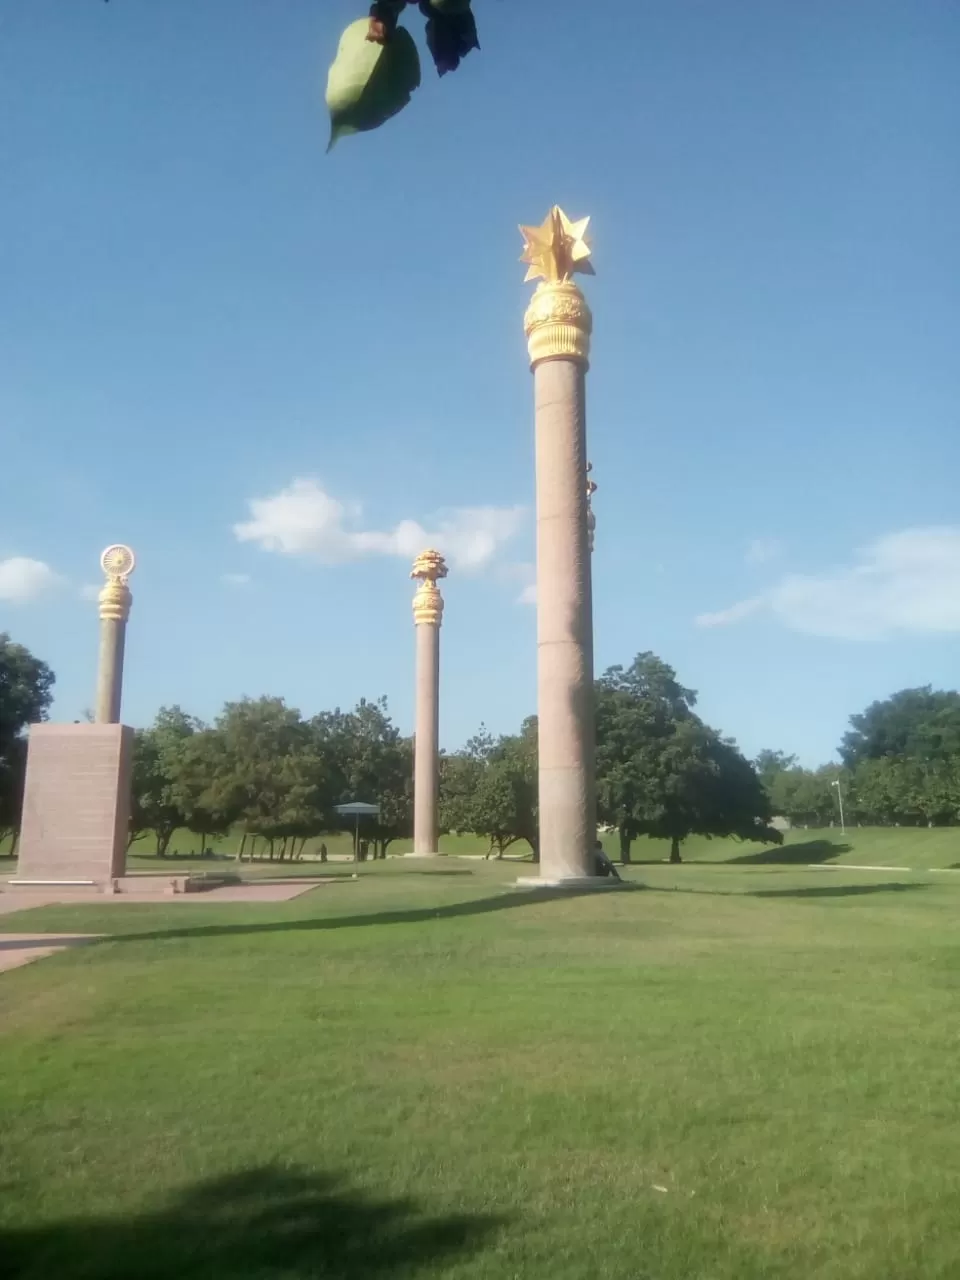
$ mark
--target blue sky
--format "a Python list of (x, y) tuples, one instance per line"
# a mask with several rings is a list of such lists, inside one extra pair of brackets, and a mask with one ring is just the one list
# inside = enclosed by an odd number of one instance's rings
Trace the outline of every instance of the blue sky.
[(123, 719), (144, 724), (166, 702), (211, 718), (225, 699), (271, 692), (309, 712), (385, 693), (402, 728), (411, 729), (413, 641), (409, 563), (420, 542), (439, 540), (452, 559), (443, 642), (442, 742), (454, 748), (481, 722), (507, 732), (535, 708), (535, 616), (528, 603), (533, 552), (532, 392), (521, 326), (526, 297), (517, 223), (541, 221), (552, 202), (591, 220), (597, 278), (585, 281), (596, 323), (587, 430), (596, 481), (595, 625), (598, 669), (652, 648), (700, 693), (700, 711), (750, 752), (776, 745), (814, 764), (832, 755), (850, 713), (906, 684), (956, 685), (960, 626), (960, 150), (960, 8), (950, 0), (675, 0), (635, 4), (632, 19), (615, 0), (475, 0), (483, 50), (441, 82), (429, 65), (411, 107), (376, 134), (346, 139), (327, 157), (323, 83), (341, 28), (367, 8), (352, 0), (2, 0), (0, 10), (0, 624), (56, 669), (56, 717), (74, 719), (94, 698), (98, 552), (126, 540), (137, 552)]

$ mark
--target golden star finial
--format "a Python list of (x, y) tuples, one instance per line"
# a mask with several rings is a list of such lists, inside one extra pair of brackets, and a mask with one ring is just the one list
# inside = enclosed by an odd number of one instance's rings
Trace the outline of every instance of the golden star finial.
[(541, 278), (550, 282), (559, 282), (570, 278), (575, 273), (595, 275), (590, 259), (591, 249), (585, 238), (589, 217), (572, 222), (558, 206), (554, 206), (540, 227), (520, 226), (525, 242), (525, 248), (520, 260), (529, 266), (525, 281)]

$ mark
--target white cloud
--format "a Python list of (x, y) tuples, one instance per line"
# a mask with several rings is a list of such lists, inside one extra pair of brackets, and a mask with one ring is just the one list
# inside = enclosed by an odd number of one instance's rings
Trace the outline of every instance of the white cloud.
[(768, 563), (778, 557), (782, 551), (782, 547), (779, 541), (770, 537), (760, 537), (752, 540), (747, 547), (745, 559), (748, 564), (757, 565)]
[(732, 624), (759, 611), (764, 607), (765, 601), (764, 597), (754, 597), (740, 602), (721, 611), (701, 614), (695, 620), (697, 625), (701, 627), (712, 627)]
[(498, 577), (505, 583), (515, 589), (519, 586), (519, 593), (516, 597), (516, 603), (527, 605), (536, 605), (536, 564), (529, 562), (513, 562), (501, 565), (498, 569)]
[(11, 557), (0, 562), (0, 599), (17, 604), (32, 600), (59, 584), (60, 578), (45, 562), (25, 557)]
[(366, 557), (385, 555), (412, 559), (428, 546), (441, 551), (455, 568), (465, 571), (481, 569), (491, 561), (503, 545), (516, 535), (523, 520), (523, 508), (473, 507), (440, 512), (430, 528), (408, 519), (385, 531), (358, 528), (362, 514), (360, 507), (343, 503), (326, 493), (315, 480), (302, 477), (272, 496), (250, 500), (251, 519), (233, 526), (235, 535), (241, 542), (254, 542), (266, 550), (293, 555), (308, 555), (330, 566)]
[(86, 584), (79, 589), (79, 593), (82, 598), (87, 601), (98, 601), (103, 584)]
[(243, 573), (225, 573), (221, 575), (221, 582), (225, 585), (230, 587), (239, 588), (249, 585), (251, 581), (250, 575)]
[(699, 626), (714, 626), (732, 623), (764, 610), (788, 628), (814, 635), (847, 639), (877, 639), (897, 634), (948, 634), (960, 632), (960, 526), (909, 529), (883, 537), (858, 550), (853, 563), (818, 575), (788, 575), (763, 595), (740, 603), (718, 613), (705, 614), (695, 619)]

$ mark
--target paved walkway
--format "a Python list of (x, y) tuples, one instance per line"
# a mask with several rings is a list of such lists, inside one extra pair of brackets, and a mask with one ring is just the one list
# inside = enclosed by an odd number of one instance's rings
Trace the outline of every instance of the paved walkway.
[[(264, 903), (289, 901), (320, 885), (342, 879), (337, 877), (264, 884), (248, 883), (188, 894), (171, 894), (159, 885), (117, 894), (105, 894), (93, 889), (58, 889), (55, 885), (46, 889), (6, 888), (0, 893), (0, 916), (41, 907), (59, 905), (95, 905), (143, 903), (170, 905), (190, 903)], [(91, 942), (104, 935), (90, 934), (0, 933), (0, 973), (69, 948)]]
[(169, 905), (198, 903), (202, 904), (284, 902), (301, 896), (319, 885), (336, 882), (342, 877), (333, 877), (325, 879), (297, 880), (293, 883), (277, 882), (262, 884), (254, 882), (217, 888), (199, 892), (173, 894), (160, 884), (115, 894), (105, 894), (93, 888), (5, 888), (0, 894), (0, 915), (41, 907), (57, 905), (125, 905), (144, 903)]
[(100, 935), (76, 934), (67, 935), (39, 934), (0, 934), (0, 972), (19, 967), (33, 961), (56, 953), (67, 948), (95, 941)]
[[(58, 888), (53, 884), (48, 888), (5, 888), (0, 894), (0, 915), (11, 915), (16, 911), (28, 911), (37, 906), (105, 906), (109, 904), (129, 905), (133, 902), (161, 902), (165, 907), (180, 902), (288, 902), (320, 884), (329, 884), (341, 877), (327, 877), (323, 879), (297, 879), (291, 882), (229, 884), (200, 893), (169, 893), (164, 886), (167, 882), (157, 877), (157, 885), (122, 893), (101, 893), (90, 888)], [(0, 933), (0, 973), (63, 951), (68, 947), (77, 947), (103, 936), (99, 933)]]

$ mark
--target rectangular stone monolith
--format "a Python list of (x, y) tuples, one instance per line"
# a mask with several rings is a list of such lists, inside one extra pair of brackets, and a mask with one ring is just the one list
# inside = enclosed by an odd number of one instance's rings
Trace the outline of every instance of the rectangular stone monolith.
[(35, 883), (105, 885), (125, 872), (129, 820), (133, 730), (125, 725), (105, 724), (37, 724), (30, 727), (17, 874), (10, 885)]

